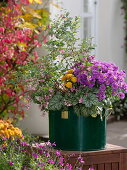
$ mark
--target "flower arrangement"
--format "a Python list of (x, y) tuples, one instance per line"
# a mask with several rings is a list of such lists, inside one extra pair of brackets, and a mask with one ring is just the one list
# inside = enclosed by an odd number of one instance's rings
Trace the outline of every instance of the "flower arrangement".
[(117, 66), (106, 62), (96, 61), (94, 55), (91, 55), (91, 50), (95, 48), (91, 44), (91, 40), (86, 40), (82, 42), (78, 46), (78, 40), (76, 37), (78, 26), (78, 18), (72, 19), (67, 12), (58, 18), (55, 22), (51, 24), (51, 28), (49, 30), (50, 39), (47, 41), (46, 47), (49, 51), (48, 55), (43, 57), (42, 64), (39, 68), (39, 71), (31, 69), (30, 73), (28, 77), (33, 76), (35, 80), (33, 85), (31, 86), (35, 87), (35, 91), (33, 91), (32, 98), (35, 103), (39, 104), (43, 111), (56, 110), (66, 111), (69, 107), (73, 107), (75, 111), (78, 115), (91, 116), (95, 117), (100, 114), (102, 119), (102, 114), (103, 108), (105, 111), (105, 116), (107, 116), (111, 113), (112, 107), (112, 102), (120, 98), (123, 99), (125, 95), (124, 94), (127, 90), (127, 85), (124, 80), (126, 75), (124, 71), (119, 71)]
[(48, 108), (50, 110), (67, 110), (69, 105), (70, 106), (74, 106), (73, 107), (75, 111), (78, 115), (90, 116), (89, 115), (96, 117), (98, 114), (102, 116), (102, 111), (104, 108), (107, 112), (105, 113), (108, 114), (110, 108), (113, 101), (119, 99), (123, 99), (125, 96), (124, 92), (127, 91), (127, 85), (124, 80), (126, 75), (124, 71), (118, 71), (118, 67), (113, 64), (111, 64), (104, 62), (96, 61), (93, 56), (90, 56), (82, 58), (80, 62), (76, 62), (75, 64), (70, 67), (72, 68), (65, 73), (65, 74), (61, 79), (62, 81), (58, 83), (58, 88), (54, 90), (52, 97), (49, 101)]

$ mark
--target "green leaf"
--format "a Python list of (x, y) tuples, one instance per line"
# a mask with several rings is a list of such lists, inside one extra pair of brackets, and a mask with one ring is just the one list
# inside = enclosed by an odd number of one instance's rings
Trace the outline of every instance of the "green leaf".
[(50, 101), (48, 106), (49, 110), (61, 110), (64, 105), (64, 99), (62, 95), (58, 92), (57, 93), (57, 94), (53, 96), (51, 100)]
[(84, 103), (86, 107), (92, 107), (92, 105), (97, 105), (98, 103), (97, 95), (92, 93), (88, 93), (84, 96), (83, 97), (83, 105)]
[(4, 101), (8, 101), (9, 97), (7, 94), (3, 94), (3, 97)]

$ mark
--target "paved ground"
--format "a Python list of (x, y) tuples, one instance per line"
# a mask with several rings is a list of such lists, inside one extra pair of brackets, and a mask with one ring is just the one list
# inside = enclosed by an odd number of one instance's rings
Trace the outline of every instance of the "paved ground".
[(113, 144), (126, 147), (127, 149), (127, 121), (114, 121), (116, 122), (109, 123), (107, 126), (107, 143)]

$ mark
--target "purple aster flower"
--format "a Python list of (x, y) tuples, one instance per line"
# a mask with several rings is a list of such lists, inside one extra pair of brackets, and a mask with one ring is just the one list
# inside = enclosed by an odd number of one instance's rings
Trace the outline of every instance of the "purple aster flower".
[(72, 165), (68, 163), (67, 162), (66, 166), (68, 169), (69, 170), (73, 170), (72, 167)]
[(94, 60), (95, 56), (90, 56), (86, 59), (89, 61), (90, 61)]
[(78, 159), (80, 163), (84, 163), (85, 162), (81, 156), (79, 156)]
[(45, 145), (48, 146), (54, 146), (54, 142), (52, 145), (50, 141), (47, 142), (45, 142)]
[(84, 74), (79, 74), (78, 77), (78, 82), (83, 85), (86, 85), (87, 83), (87, 76)]
[(56, 156), (60, 156), (61, 155), (60, 151), (57, 150), (56, 152)]
[(115, 77), (108, 77), (108, 79), (111, 85), (111, 83), (114, 83), (115, 79)]
[(98, 71), (94, 71), (93, 69), (92, 76), (91, 75), (92, 79), (97, 79), (100, 74)]
[(117, 95), (117, 90), (112, 90), (112, 95)]
[(98, 78), (98, 83), (101, 84), (105, 82), (106, 80), (106, 76), (105, 78), (103, 74), (98, 74), (97, 80)]
[(111, 84), (109, 80), (107, 79), (105, 83), (106, 85), (110, 85)]
[(64, 159), (65, 158), (61, 157), (59, 159), (63, 164)]
[(125, 98), (125, 94), (123, 92), (119, 92), (118, 95), (120, 99), (124, 99)]
[(49, 164), (53, 164), (56, 163), (52, 160), (48, 160)]
[(100, 101), (101, 101), (106, 98), (106, 96), (104, 92), (100, 91), (97, 93), (98, 99)]
[(52, 143), (52, 146), (56, 146), (56, 144), (54, 143)]
[(41, 154), (45, 151), (42, 150), (38, 150), (38, 153)]
[(92, 88), (93, 86), (94, 88), (95, 83), (96, 82), (87, 82), (88, 87)]
[(21, 144), (20, 145), (26, 146), (30, 145), (24, 141), (23, 141), (19, 143)]
[(38, 165), (45, 166), (45, 163), (41, 162), (39, 162)]
[(78, 67), (83, 63), (80, 62), (75, 64), (74, 65), (72, 68), (72, 69), (76, 67)]
[(118, 67), (116, 66), (114, 66), (113, 69), (113, 71), (118, 71)]
[(113, 88), (111, 89), (118, 89), (118, 84), (116, 83), (112, 83), (111, 87)]
[(124, 78), (126, 77), (126, 74), (124, 70), (120, 72), (119, 71), (118, 75)]
[(124, 82), (122, 82), (120, 86), (120, 90), (121, 89), (127, 90), (127, 84)]
[(38, 158), (38, 154), (35, 153), (31, 155), (33, 156), (33, 157), (37, 159)]
[(77, 68), (76, 68), (74, 72), (74, 75), (77, 76), (82, 70), (83, 69)]
[(99, 90), (101, 91), (105, 91), (106, 89), (106, 87), (103, 83), (101, 86), (100, 84)]
[(43, 148), (45, 147), (45, 143), (41, 143), (36, 145), (38, 146), (36, 147)]

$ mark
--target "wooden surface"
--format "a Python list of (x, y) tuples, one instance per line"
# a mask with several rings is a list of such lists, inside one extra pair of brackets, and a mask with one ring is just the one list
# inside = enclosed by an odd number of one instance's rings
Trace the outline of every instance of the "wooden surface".
[(62, 155), (66, 158), (65, 159), (69, 157), (70, 154), (71, 156), (68, 160), (68, 162), (74, 165), (76, 161), (80, 154), (82, 156), (85, 162), (83, 165), (83, 170), (88, 170), (90, 167), (95, 169), (96, 170), (127, 170), (127, 148), (126, 148), (119, 146), (108, 144), (107, 145), (105, 150), (95, 151), (62, 151)]

